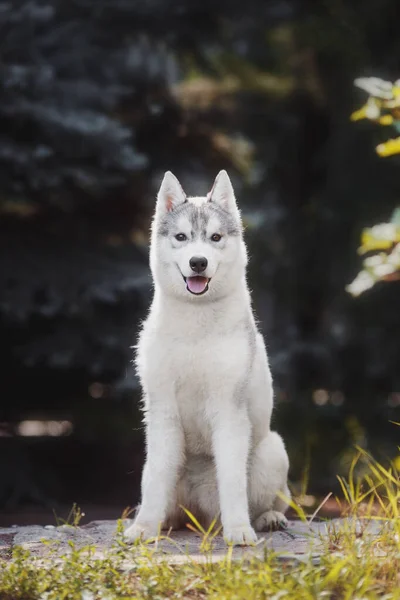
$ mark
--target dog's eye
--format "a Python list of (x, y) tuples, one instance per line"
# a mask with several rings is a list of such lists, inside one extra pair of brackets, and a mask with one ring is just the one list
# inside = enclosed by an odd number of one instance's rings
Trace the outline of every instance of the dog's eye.
[(221, 240), (222, 236), (219, 234), (215, 233), (211, 236), (211, 240), (215, 242), (219, 242)]
[(178, 233), (175, 237), (176, 240), (182, 242), (186, 240), (187, 240), (187, 236), (186, 235), (182, 233)]

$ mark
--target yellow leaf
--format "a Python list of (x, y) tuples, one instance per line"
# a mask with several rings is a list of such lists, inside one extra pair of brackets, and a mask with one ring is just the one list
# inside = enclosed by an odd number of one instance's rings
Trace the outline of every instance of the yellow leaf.
[(358, 110), (352, 113), (350, 117), (351, 121), (355, 121), (363, 119), (368, 119), (373, 121), (379, 118), (381, 113), (381, 105), (382, 103), (378, 100), (372, 97), (370, 97), (365, 105)]
[(378, 119), (378, 122), (382, 125), (392, 125), (394, 121), (393, 116), (391, 115), (384, 115)]
[(367, 118), (366, 113), (366, 105), (358, 110), (353, 112), (350, 116), (350, 120), (352, 121), (356, 121), (360, 120), (365, 119)]
[(400, 153), (400, 137), (397, 138), (388, 140), (388, 141), (380, 144), (376, 147), (376, 151), (380, 157), (384, 157), (391, 156)]
[(395, 223), (383, 223), (374, 226), (371, 228), (365, 228), (362, 233), (361, 240), (361, 246), (358, 251), (361, 254), (375, 250), (386, 250), (391, 248), (396, 243), (400, 242), (400, 227)]

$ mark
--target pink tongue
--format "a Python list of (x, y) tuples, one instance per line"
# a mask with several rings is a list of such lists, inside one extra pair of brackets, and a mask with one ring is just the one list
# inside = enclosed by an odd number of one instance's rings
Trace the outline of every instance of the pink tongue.
[(188, 289), (193, 293), (196, 294), (202, 293), (206, 288), (208, 282), (208, 278), (200, 276), (195, 276), (193, 277), (188, 277), (186, 281)]

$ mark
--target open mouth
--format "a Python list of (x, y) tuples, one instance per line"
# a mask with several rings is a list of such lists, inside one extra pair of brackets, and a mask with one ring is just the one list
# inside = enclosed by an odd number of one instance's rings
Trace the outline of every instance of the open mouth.
[(186, 284), (186, 287), (189, 292), (195, 295), (202, 295), (208, 291), (209, 283), (210, 279), (202, 276), (192, 276), (190, 277), (183, 277)]

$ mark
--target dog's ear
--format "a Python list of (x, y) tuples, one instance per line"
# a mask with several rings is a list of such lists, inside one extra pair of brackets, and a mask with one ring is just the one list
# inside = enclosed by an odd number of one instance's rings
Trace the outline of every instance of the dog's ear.
[(157, 210), (163, 213), (169, 212), (186, 201), (186, 195), (181, 186), (177, 178), (169, 170), (165, 174), (157, 196)]
[(221, 170), (217, 176), (211, 190), (208, 195), (208, 200), (220, 205), (225, 210), (229, 212), (238, 212), (235, 196), (232, 184), (226, 170)]

